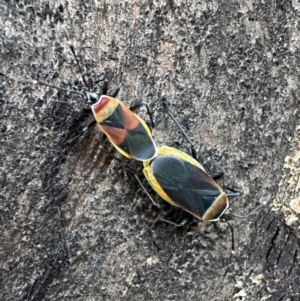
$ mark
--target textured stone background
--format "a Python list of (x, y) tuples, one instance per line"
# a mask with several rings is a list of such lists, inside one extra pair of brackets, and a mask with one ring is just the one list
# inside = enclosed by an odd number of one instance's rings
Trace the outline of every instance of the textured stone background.
[[(1, 157), (0, 191), (1, 229), (0, 243), (1, 275), (0, 300), (283, 300), (298, 300), (300, 283), (299, 256), (299, 175), (300, 161), (299, 96), (300, 53), (299, 49), (300, 5), (297, 1), (175, 1), (40, 1), (2, 1), (0, 5)], [(64, 105), (54, 104), (50, 100), (66, 100), (78, 111), (86, 106), (86, 99), (78, 95), (43, 86), (19, 83), (24, 79), (33, 79), (80, 91), (99, 90), (104, 78), (110, 80), (111, 90), (119, 83), (123, 67), (123, 87), (119, 97), (129, 106), (141, 100), (148, 103), (153, 111), (156, 127), (154, 132), (157, 145), (167, 144), (188, 152), (190, 148), (162, 108), (161, 98), (164, 94), (171, 103), (172, 110), (196, 145), (201, 158), (210, 173), (214, 173), (213, 164), (217, 163), (225, 169), (227, 175), (219, 184), (241, 191), (241, 196), (231, 201), (232, 210), (238, 214), (245, 214), (255, 207), (257, 200), (269, 203), (258, 213), (246, 219), (235, 219), (231, 221), (235, 234), (235, 253), (231, 249), (232, 243), (230, 231), (226, 224), (202, 224), (190, 218), (186, 226), (180, 229), (159, 222), (151, 231), (152, 221), (159, 215), (178, 222), (184, 215), (181, 210), (167, 206), (160, 210), (155, 209), (132, 177), (125, 178), (119, 163), (100, 152), (99, 145), (102, 135), (96, 127), (83, 135), (82, 130), (94, 117), (83, 120), (78, 112)], [(93, 85), (85, 87), (78, 67), (70, 50), (70, 44), (74, 46), (84, 73)], [(130, 162), (132, 166), (141, 172), (141, 164)], [(107, 143), (104, 148), (116, 155), (114, 149)], [(137, 114), (148, 120), (142, 108)]]

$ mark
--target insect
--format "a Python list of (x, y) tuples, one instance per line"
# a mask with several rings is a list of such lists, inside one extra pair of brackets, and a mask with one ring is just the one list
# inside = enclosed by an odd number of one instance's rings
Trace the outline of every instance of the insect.
[(124, 103), (117, 99), (106, 95), (102, 95), (97, 103), (93, 104), (91, 107), (96, 121), (99, 127), (105, 134), (109, 140), (121, 154), (128, 158), (140, 161), (147, 161), (152, 159), (157, 156), (157, 149), (153, 140), (151, 132), (145, 121), (132, 112)]
[[(130, 134), (138, 142), (143, 156), (139, 155), (139, 160), (143, 162), (144, 167), (143, 172), (148, 182), (159, 196), (171, 204), (179, 207), (200, 219), (204, 221), (215, 221), (219, 219), (227, 209), (229, 205), (227, 194), (223, 190), (206, 172), (203, 167), (198, 161), (187, 154), (174, 148), (164, 146), (153, 149), (149, 142), (152, 136), (150, 130), (142, 119), (134, 114), (122, 103), (116, 99), (105, 96), (101, 96), (100, 100), (92, 106), (93, 112), (99, 126), (113, 144), (123, 155), (129, 158), (138, 158), (137, 154), (133, 157), (133, 152), (129, 146), (121, 148), (120, 145), (127, 145), (119, 141), (131, 141)], [(132, 115), (136, 116), (138, 126), (127, 126), (125, 133), (124, 126), (124, 116), (129, 118), (128, 123), (135, 119)], [(139, 134), (137, 130), (142, 124), (147, 131), (144, 140), (138, 138)], [(196, 156), (194, 146), (180, 125), (169, 111), (170, 115), (190, 142), (192, 146), (192, 150), (193, 156)], [(158, 206), (145, 189), (143, 185), (142, 187), (154, 204)], [(141, 186), (142, 185), (137, 175), (135, 176)], [(127, 130), (132, 127), (131, 131)], [(107, 104), (108, 108), (104, 108)]]
[(203, 221), (216, 221), (222, 216), (229, 206), (228, 197), (224, 191), (206, 172), (200, 163), (190, 156), (183, 152), (171, 147), (163, 146), (158, 149), (158, 155), (152, 160), (144, 162), (144, 167), (143, 171), (146, 178), (149, 183), (159, 196), (171, 204), (179, 207)]
[[(91, 106), (95, 119), (88, 127), (92, 126), (96, 123), (116, 149), (123, 155), (128, 158), (143, 161), (143, 172), (148, 182), (159, 196), (171, 204), (181, 208), (203, 221), (208, 222), (217, 221), (225, 213), (229, 206), (228, 198), (239, 194), (235, 192), (226, 193), (207, 173), (203, 167), (196, 159), (196, 151), (192, 143), (178, 122), (170, 112), (168, 107), (168, 113), (175, 122), (191, 145), (192, 153), (193, 157), (183, 152), (171, 147), (164, 146), (157, 148), (153, 140), (151, 132), (145, 121), (132, 112), (123, 102), (115, 98), (120, 90), (120, 86), (113, 92), (111, 96), (107, 95), (107, 80), (103, 85), (102, 94), (100, 98), (95, 94), (88, 93), (89, 99), (94, 102)], [(129, 169), (134, 174), (139, 183), (152, 201), (154, 205), (158, 206), (142, 184), (137, 175)], [(154, 125), (150, 111), (146, 104), (153, 128)], [(71, 48), (80, 69), (73, 47)]]
[[(141, 103), (129, 109), (123, 102), (115, 98), (120, 91), (121, 85), (117, 87), (110, 97), (107, 93), (108, 87), (108, 83), (105, 79), (103, 85), (100, 99), (96, 93), (88, 92), (87, 96), (90, 102), (92, 103), (90, 109), (83, 110), (83, 112), (90, 111), (94, 114), (95, 120), (88, 125), (85, 130), (93, 126), (97, 123), (100, 129), (117, 150), (123, 155), (128, 158), (140, 161), (146, 161), (154, 158), (157, 154), (157, 149), (153, 140), (152, 137), (151, 131), (145, 121), (131, 111), (133, 109), (142, 105), (146, 106), (151, 122), (153, 128), (154, 124), (148, 105), (144, 103)], [(81, 92), (60, 88), (40, 81), (35, 83), (40, 84), (71, 92), (82, 94)], [(78, 66), (82, 74), (80, 66), (75, 53), (74, 47), (70, 46)], [(71, 106), (67, 102), (61, 101), (55, 101), (64, 104)], [(88, 85), (83, 75), (82, 77), (84, 82), (88, 88)], [(34, 81), (20, 81), (24, 83)]]
[[(144, 161), (152, 159), (157, 155), (155, 143), (152, 138), (151, 132), (145, 121), (132, 112), (123, 102), (115, 98), (119, 92), (121, 85), (117, 87), (111, 96), (107, 95), (107, 81), (104, 81), (101, 98), (97, 102), (91, 105), (91, 109), (94, 115), (96, 121), (99, 127), (116, 149), (123, 155), (128, 158), (140, 161)], [(148, 105), (144, 103), (142, 103), (134, 107), (145, 105), (151, 120), (152, 127), (154, 127), (154, 123)], [(81, 73), (82, 74), (81, 68), (73, 46), (71, 46), (71, 50)], [(84, 81), (87, 87), (88, 86), (85, 80)]]
[[(193, 157), (183, 152), (171, 147), (165, 146), (158, 148), (156, 157), (151, 160), (143, 162), (144, 167), (143, 172), (148, 182), (159, 196), (169, 203), (182, 209), (188, 212), (204, 222), (213, 222), (219, 220), (226, 212), (229, 206), (228, 198), (238, 196), (239, 192), (231, 191), (226, 193), (205, 170), (201, 164), (196, 159), (196, 152), (193, 144), (170, 111), (167, 102), (164, 100), (168, 113), (180, 129), (184, 136), (190, 142)], [(251, 215), (265, 204), (261, 204), (245, 216), (241, 216), (231, 213), (230, 214), (237, 217), (245, 217)], [(167, 220), (161, 219), (162, 220), (168, 222)]]

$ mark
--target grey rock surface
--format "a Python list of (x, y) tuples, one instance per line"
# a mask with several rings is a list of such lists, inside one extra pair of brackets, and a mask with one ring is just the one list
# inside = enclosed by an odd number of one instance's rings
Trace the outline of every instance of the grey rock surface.
[[(300, 56), (299, 30), (300, 4), (296, 1), (74, 1), (2, 1), (0, 5), (0, 91), (1, 111), (0, 217), (1, 300), (282, 300), (299, 300), (299, 203), (299, 92)], [(148, 103), (153, 113), (155, 124), (154, 137), (158, 145), (169, 145), (189, 153), (189, 146), (163, 108), (161, 100), (164, 95), (170, 103), (172, 111), (196, 145), (201, 160), (209, 173), (214, 174), (222, 167), (227, 173), (219, 184), (240, 191), (240, 197), (231, 200), (231, 209), (238, 214), (246, 214), (260, 202), (268, 203), (258, 213), (246, 219), (235, 218), (230, 222), (234, 229), (234, 253), (230, 228), (223, 222), (204, 224), (167, 204), (160, 210), (155, 208), (131, 175), (125, 178), (120, 163), (101, 151), (99, 145), (103, 136), (96, 127), (86, 132), (81, 131), (93, 120), (92, 114), (84, 119), (79, 111), (87, 107), (87, 100), (82, 95), (24, 81), (34, 80), (81, 92), (100, 91), (104, 79), (110, 80), (110, 91), (119, 84), (122, 75), (123, 85), (119, 97), (129, 106), (142, 101)], [(158, 215), (176, 222), (188, 217), (188, 223), (181, 229), (159, 222), (151, 229), (153, 222)], [(124, 159), (128, 163), (142, 176), (142, 164)], [(107, 141), (103, 149), (121, 158)], [(74, 46), (82, 71), (78, 67), (69, 46)], [(145, 109), (140, 109), (137, 114), (149, 122)], [(160, 205), (165, 203), (143, 182)], [(71, 106), (52, 102), (67, 101)], [(82, 75), (87, 79), (87, 88)]]

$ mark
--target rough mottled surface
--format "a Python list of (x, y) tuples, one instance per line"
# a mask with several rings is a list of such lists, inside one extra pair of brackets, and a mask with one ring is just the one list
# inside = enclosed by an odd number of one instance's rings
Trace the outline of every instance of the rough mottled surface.
[[(299, 144), (300, 4), (295, 1), (70, 1), (3, 1), (0, 5), (0, 94), (1, 102), (0, 187), (1, 232), (0, 241), (1, 277), (0, 300), (271, 300), (298, 300), (300, 283), (299, 256)], [(123, 69), (121, 98), (129, 106), (142, 100), (150, 105), (155, 121), (155, 139), (158, 145), (167, 144), (188, 152), (188, 145), (162, 107), (161, 97), (166, 96), (175, 115), (201, 152), (201, 160), (212, 174), (217, 171), (211, 166), (217, 163), (225, 169), (227, 175), (219, 184), (241, 191), (240, 197), (232, 200), (232, 209), (238, 214), (245, 214), (255, 207), (256, 201), (264, 201), (268, 204), (257, 214), (245, 219), (233, 219), (235, 252), (231, 251), (232, 243), (230, 229), (225, 225), (201, 224), (191, 218), (182, 229), (158, 222), (151, 231), (152, 221), (159, 215), (178, 222), (182, 216), (182, 211), (168, 206), (159, 210), (155, 208), (132, 177), (125, 178), (119, 163), (109, 157), (98, 148), (102, 135), (96, 127), (83, 134), (82, 129), (93, 120), (92, 115), (85, 119), (78, 112), (88, 105), (84, 97), (50, 87), (18, 82), (25, 79), (32, 79), (83, 92), (100, 89), (104, 78), (110, 80), (111, 90), (119, 83)], [(82, 76), (69, 46), (74, 45), (84, 75), (90, 80), (88, 89), (83, 83)], [(68, 101), (73, 107), (55, 103), (50, 100)], [(130, 162), (132, 166), (141, 173), (141, 164)], [(145, 110), (141, 109), (137, 113), (148, 121)], [(106, 142), (105, 149), (115, 155), (114, 149)]]

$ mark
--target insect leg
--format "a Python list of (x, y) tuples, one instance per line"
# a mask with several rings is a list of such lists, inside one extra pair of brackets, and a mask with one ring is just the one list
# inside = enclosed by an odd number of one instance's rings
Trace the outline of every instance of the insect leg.
[[(221, 221), (225, 223), (226, 223), (229, 228), (231, 232), (231, 246), (233, 252), (235, 250), (234, 235), (234, 229), (230, 223), (226, 220), (222, 218)], [(213, 225), (216, 230), (220, 233), (224, 233), (221, 228), (218, 222), (213, 222)]]
[(95, 126), (97, 124), (96, 120), (93, 120), (93, 121), (89, 123), (86, 127), (84, 127), (82, 131), (86, 132), (87, 131), (91, 128)]
[(215, 180), (216, 181), (217, 180), (224, 176), (225, 172), (223, 168), (221, 168), (221, 171), (220, 171), (212, 177), (214, 181)]
[(126, 171), (129, 172), (134, 175), (134, 176), (143, 190), (151, 201), (152, 201), (153, 205), (157, 207), (158, 208), (161, 206), (155, 202), (147, 190), (142, 183), (138, 176), (136, 172), (129, 167), (129, 166), (124, 164), (122, 160), (112, 155), (108, 152), (103, 149), (102, 145), (100, 145), (101, 150), (111, 157), (119, 161), (122, 165), (124, 169), (125, 176), (127, 177)]
[(118, 94), (122, 86), (122, 83), (120, 83), (116, 88), (112, 94), (110, 95), (115, 98)]
[(152, 230), (153, 228), (157, 222), (158, 221), (162, 221), (170, 224), (176, 227), (181, 227), (185, 225), (187, 221), (187, 219), (182, 220), (182, 222), (178, 224), (165, 219), (160, 217), (157, 217), (153, 222), (152, 226), (151, 227)]
[(154, 206), (157, 206), (155, 207), (160, 208), (160, 205), (155, 202), (147, 190), (142, 183), (135, 171), (134, 171), (127, 166), (126, 168), (129, 172), (133, 174), (141, 187), (144, 191), (148, 197), (152, 202)]
[(169, 105), (165, 97), (163, 97), (162, 100), (169, 116), (171, 117), (182, 133), (183, 135), (190, 144), (191, 146), (191, 150), (193, 158), (197, 160), (197, 157), (195, 147), (193, 143), (188, 136), (182, 127), (178, 122), (174, 116), (170, 111)]
[(226, 223), (229, 227), (231, 231), (231, 235), (232, 245), (232, 251), (236, 250), (235, 249), (234, 238), (234, 229), (231, 224), (227, 221), (226, 222)]
[(103, 95), (107, 95), (108, 87), (108, 80), (104, 80), (103, 86), (102, 89), (102, 93)]
[(133, 111), (134, 110), (144, 105), (146, 107), (147, 111), (148, 114), (150, 119), (152, 130), (153, 130), (155, 126), (152, 116), (152, 114), (148, 105), (149, 104), (143, 103), (145, 102), (141, 102), (135, 105), (130, 107), (129, 109)]
[(110, 153), (103, 148), (103, 143), (106, 139), (106, 137), (107, 136), (103, 135), (101, 140), (100, 142), (100, 146), (99, 146), (101, 150), (102, 151), (108, 155), (110, 157), (120, 162), (122, 165), (125, 177), (126, 179), (127, 177), (126, 169), (129, 169), (129, 167), (126, 167), (126, 166), (123, 161), (123, 160), (120, 159)]

